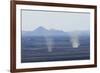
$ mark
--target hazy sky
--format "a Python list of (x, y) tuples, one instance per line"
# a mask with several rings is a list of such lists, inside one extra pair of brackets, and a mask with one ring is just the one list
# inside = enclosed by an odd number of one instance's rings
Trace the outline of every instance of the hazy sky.
[(40, 10), (42, 11), (36, 10), (22, 10), (22, 31), (32, 31), (34, 30), (40, 26), (41, 26), (49, 30), (49, 29), (53, 29), (67, 31), (67, 32), (70, 31), (74, 31), (85, 30), (89, 30), (90, 28), (90, 14), (88, 13), (69, 12), (62, 12), (58, 11), (60, 12), (48, 11), (44, 11)]

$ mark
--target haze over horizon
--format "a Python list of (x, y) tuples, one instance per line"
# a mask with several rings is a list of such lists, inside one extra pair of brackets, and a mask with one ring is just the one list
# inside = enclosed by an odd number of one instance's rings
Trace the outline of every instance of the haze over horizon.
[[(35, 29), (30, 31), (30, 32), (38, 30), (41, 31), (41, 30), (50, 31), (55, 31), (68, 32), (76, 32), (74, 31), (65, 31), (57, 29), (48, 29), (44, 27), (40, 26)], [(90, 31), (88, 30), (80, 30), (83, 31)], [(25, 32), (25, 30), (22, 30), (22, 32)], [(76, 31), (78, 31), (77, 29)], [(26, 32), (27, 32), (27, 31), (26, 30)]]
[(90, 14), (88, 13), (80, 13), (74, 12), (76, 13), (72, 12), (62, 12), (64, 11), (60, 12), (46, 11), (28, 10), (30, 11), (26, 10), (22, 10), (21, 13), (22, 11), (22, 31), (33, 31), (39, 27), (42, 27), (48, 30), (53, 30), (51, 29), (58, 30), (67, 32), (72, 31), (83, 31), (90, 30)]

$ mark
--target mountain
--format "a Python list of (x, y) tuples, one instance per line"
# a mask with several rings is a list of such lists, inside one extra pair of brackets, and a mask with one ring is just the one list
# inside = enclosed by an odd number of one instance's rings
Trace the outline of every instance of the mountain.
[(42, 32), (43, 33), (44, 32), (48, 32), (48, 30), (42, 27), (39, 27), (33, 31), (33, 33), (36, 32)]
[(89, 37), (90, 33), (89, 31), (80, 31), (66, 32), (62, 31), (53, 29), (48, 30), (42, 27), (38, 27), (38, 28), (32, 31), (22, 31), (22, 35), (25, 36), (66, 36), (76, 34), (80, 36), (87, 36), (88, 35)]
[(57, 30), (53, 30), (55, 29), (48, 30), (42, 27), (39, 27), (33, 31), (23, 31), (22, 34), (24, 36), (60, 36), (58, 35), (62, 36), (60, 35), (66, 35), (68, 33), (63, 31)]
[(44, 35), (50, 32), (46, 29), (42, 27), (39, 27), (33, 31), (32, 32), (33, 35), (40, 36), (38, 35), (42, 36), (40, 35)]

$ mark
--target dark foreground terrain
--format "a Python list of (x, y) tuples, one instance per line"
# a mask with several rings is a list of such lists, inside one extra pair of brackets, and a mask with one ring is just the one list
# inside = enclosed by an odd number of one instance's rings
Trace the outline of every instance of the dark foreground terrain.
[[(50, 37), (47, 39), (50, 39), (52, 44), (48, 43), (46, 39), (48, 38), (46, 38), (41, 36), (22, 36), (22, 42), (21, 57), (21, 61), (22, 63), (29, 62), (42, 62), (53, 61), (57, 61), (72, 60), (85, 60), (90, 59), (90, 40), (89, 36), (83, 35), (85, 36), (80, 36), (79, 38), (79, 42), (80, 44), (78, 48), (74, 48), (72, 47), (72, 43), (70, 41), (70, 37), (68, 36), (60, 36)], [(50, 51), (52, 52), (48, 51), (48, 47), (51, 47), (52, 49), (52, 51)]]

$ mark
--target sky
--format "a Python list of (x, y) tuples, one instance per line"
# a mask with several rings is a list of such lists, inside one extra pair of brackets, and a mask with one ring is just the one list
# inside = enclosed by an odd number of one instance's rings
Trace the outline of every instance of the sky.
[(22, 20), (21, 18), (22, 22), (21, 20), (22, 27), (22, 31), (33, 31), (37, 28), (41, 26), (41, 27), (45, 27), (44, 28), (49, 30), (52, 29), (59, 30), (67, 32), (72, 31), (85, 31), (90, 30), (90, 13), (82, 12), (69, 12), (65, 11), (67, 12), (63, 11), (51, 11), (35, 10), (21, 10), (21, 16)]

